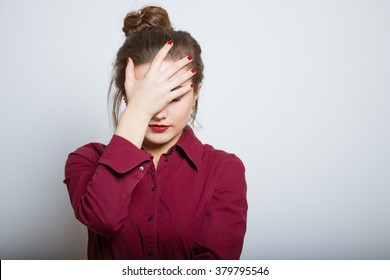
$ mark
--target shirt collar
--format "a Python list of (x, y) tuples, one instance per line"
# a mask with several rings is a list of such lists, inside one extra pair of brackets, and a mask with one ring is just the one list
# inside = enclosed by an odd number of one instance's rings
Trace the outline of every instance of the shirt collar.
[(199, 172), (199, 168), (200, 166), (202, 153), (203, 145), (200, 141), (195, 135), (192, 129), (188, 126), (186, 126), (183, 131), (182, 135), (181, 136), (176, 144), (180, 149), (182, 151), (183, 151), (186, 156), (190, 161), (198, 172)]

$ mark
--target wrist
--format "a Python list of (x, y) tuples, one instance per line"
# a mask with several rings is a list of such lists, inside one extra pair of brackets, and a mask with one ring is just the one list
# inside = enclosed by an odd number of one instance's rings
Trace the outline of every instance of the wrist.
[(138, 120), (138, 122), (145, 124), (149, 124), (150, 121), (152, 117), (147, 113), (145, 113), (145, 111), (140, 109), (136, 107), (132, 107), (129, 105), (127, 105), (123, 112), (121, 114), (119, 118), (119, 123), (123, 118), (123, 120), (127, 120), (131, 119)]
[(146, 114), (133, 110), (129, 110), (132, 108), (126, 108), (121, 114), (119, 119), (118, 124), (114, 133), (115, 134), (124, 138), (131, 142), (139, 148), (141, 148), (151, 118)]

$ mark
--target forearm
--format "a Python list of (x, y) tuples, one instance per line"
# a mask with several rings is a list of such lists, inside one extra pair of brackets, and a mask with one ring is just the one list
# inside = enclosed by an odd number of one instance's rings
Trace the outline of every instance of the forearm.
[(149, 122), (151, 118), (146, 114), (141, 112), (137, 112), (137, 110), (129, 105), (122, 113), (120, 117), (119, 121), (114, 134), (120, 136), (124, 138), (136, 146), (136, 147), (141, 148), (144, 140), (147, 128), (148, 128)]
[(138, 169), (132, 172), (121, 176), (116, 176), (107, 166), (100, 165), (91, 178), (87, 177), (82, 177), (70, 182), (69, 187), (75, 189), (71, 196), (72, 204), (77, 219), (89, 228), (103, 235), (111, 235), (118, 231), (122, 226), (123, 222), (128, 215), (128, 211), (130, 198), (135, 187), (139, 180)]
[(102, 154), (97, 150), (96, 146), (91, 145), (87, 145), (78, 149), (69, 155), (65, 168), (65, 178), (64, 182), (67, 186), (72, 205), (76, 216), (81, 222), (91, 229), (103, 235), (111, 235), (121, 228), (124, 220), (127, 216), (130, 199), (134, 190), (152, 163), (150, 154), (138, 148), (121, 137), (114, 135)]

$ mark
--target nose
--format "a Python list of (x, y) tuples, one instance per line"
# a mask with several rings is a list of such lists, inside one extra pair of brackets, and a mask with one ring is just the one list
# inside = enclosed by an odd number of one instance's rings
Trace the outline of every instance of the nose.
[(167, 118), (167, 109), (165, 108), (163, 109), (159, 112), (153, 116), (153, 119), (157, 121), (163, 120)]

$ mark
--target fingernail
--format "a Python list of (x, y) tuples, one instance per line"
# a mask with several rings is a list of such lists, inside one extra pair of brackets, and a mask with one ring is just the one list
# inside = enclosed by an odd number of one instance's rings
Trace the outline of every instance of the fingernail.
[(129, 63), (130, 59), (131, 58), (127, 58), (127, 63)]
[(191, 88), (195, 87), (194, 86), (193, 82), (192, 84), (191, 82)]
[(186, 57), (188, 58), (187, 59), (190, 61), (194, 58), (190, 55)]
[(192, 68), (191, 71), (192, 73), (196, 73), (196, 69), (194, 68)]
[(172, 45), (173, 44), (173, 40), (169, 40), (167, 43), (167, 44)]

